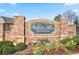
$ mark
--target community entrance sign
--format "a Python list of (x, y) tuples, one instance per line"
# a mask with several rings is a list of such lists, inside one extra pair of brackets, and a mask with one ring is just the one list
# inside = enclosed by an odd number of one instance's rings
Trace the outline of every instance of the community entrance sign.
[(54, 30), (54, 25), (47, 23), (32, 23), (31, 26), (31, 30), (36, 34), (49, 34), (53, 32)]

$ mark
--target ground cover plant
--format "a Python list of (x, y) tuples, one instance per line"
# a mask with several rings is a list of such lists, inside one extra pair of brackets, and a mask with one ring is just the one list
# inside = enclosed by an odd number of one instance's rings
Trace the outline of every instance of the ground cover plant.
[(16, 45), (14, 45), (12, 41), (0, 41), (0, 54), (3, 55), (13, 54), (15, 52), (23, 50), (28, 47), (27, 46), (27, 45), (23, 43), (19, 43)]
[[(76, 47), (79, 47), (79, 37), (77, 36), (76, 36), (72, 38), (63, 38), (65, 39), (58, 41), (60, 42), (54, 42), (56, 43), (52, 46), (50, 42), (39, 42), (34, 45), (34, 49), (33, 53), (36, 55), (46, 54), (51, 55), (49, 54), (59, 54), (57, 55), (65, 54), (69, 54), (76, 53), (75, 49), (76, 51), (76, 48), (78, 52), (79, 50), (78, 51), (79, 48)], [(51, 53), (51, 52), (52, 52), (53, 53)]]
[(51, 48), (52, 50), (52, 45), (48, 42), (37, 42), (34, 46), (33, 50), (33, 54), (37, 55), (46, 54), (50, 54)]
[[(78, 53), (79, 52), (79, 36), (76, 36), (72, 38), (65, 38), (64, 39), (57, 42), (51, 43), (50, 41), (47, 40), (38, 41), (36, 43), (32, 43), (32, 45), (31, 44), (30, 45), (29, 44), (27, 45), (23, 43), (19, 43), (15, 45), (13, 43), (12, 41), (0, 41), (0, 53), (1, 55), (8, 55), (8, 54), (18, 53), (18, 55), (25, 52), (25, 54), (28, 54), (29, 53), (29, 56), (30, 54), (33, 54), (33, 55), (70, 55), (70, 54)], [(27, 47), (28, 47), (28, 48)], [(20, 53), (19, 53), (20, 52)], [(30, 52), (30, 53), (29, 52)], [(24, 55), (24, 54), (23, 54)]]

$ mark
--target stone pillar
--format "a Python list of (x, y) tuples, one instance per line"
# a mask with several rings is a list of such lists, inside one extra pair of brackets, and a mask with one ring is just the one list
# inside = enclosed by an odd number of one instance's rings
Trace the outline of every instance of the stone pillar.
[(58, 42), (60, 40), (61, 36), (61, 25), (60, 21), (55, 21), (55, 31), (54, 35), (56, 36), (55, 39), (56, 37), (55, 41)]
[(62, 19), (61, 22), (61, 39), (68, 37), (68, 21), (66, 19)]
[(3, 23), (0, 23), (0, 41), (4, 40), (3, 39)]
[(76, 36), (76, 26), (74, 25), (68, 25), (68, 37), (70, 38), (74, 38), (72, 37)]
[(24, 25), (25, 17), (21, 16), (14, 16), (14, 23), (11, 35), (11, 37), (15, 43), (22, 42), (24, 42)]

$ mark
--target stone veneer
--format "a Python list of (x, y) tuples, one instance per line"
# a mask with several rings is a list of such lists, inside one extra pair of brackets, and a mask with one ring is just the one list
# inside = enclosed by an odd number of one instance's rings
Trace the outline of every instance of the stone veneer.
[(21, 16), (16, 16), (14, 17), (14, 21), (13, 28), (11, 29), (10, 36), (9, 40), (10, 38), (10, 40), (15, 42), (16, 43), (20, 42), (24, 42), (24, 23), (25, 17)]
[(0, 23), (0, 41), (2, 41), (3, 37), (3, 25), (4, 24)]
[[(27, 25), (26, 30), (27, 28), (26, 32), (27, 36), (26, 35), (27, 39), (27, 42), (35, 42), (39, 39), (42, 39), (47, 38), (50, 42), (54, 40), (55, 41), (59, 41), (61, 39), (68, 37), (72, 37), (76, 35), (75, 32), (76, 34), (76, 26), (74, 25), (75, 26), (70, 26), (68, 25), (68, 21), (65, 19), (60, 20), (62, 21), (52, 21), (48, 19), (34, 19), (36, 20), (28, 21), (27, 20)], [(54, 25), (55, 26), (54, 30), (55, 29), (51, 34), (34, 34), (31, 30), (31, 24), (34, 23), (39, 23), (37, 22), (42, 23), (49, 23)], [(72, 34), (71, 32), (72, 30)]]
[[(59, 40), (64, 38), (67, 37), (72, 37), (76, 35), (76, 26), (74, 25), (69, 25), (67, 20), (66, 19), (62, 19), (59, 21), (54, 21), (47, 19), (37, 19), (29, 21), (28, 22), (26, 18), (25, 27), (25, 29), (26, 43), (35, 42), (39, 39), (45, 39), (45, 38), (49, 40), (50, 42), (55, 41), (59, 41)], [(24, 42), (24, 25), (25, 17), (21, 16), (15, 16), (14, 19), (14, 21), (12, 25), (11, 24), (11, 28), (10, 31), (9, 31), (4, 34), (6, 34), (6, 38), (5, 36), (6, 40), (10, 40), (14, 42), (15, 43)], [(52, 33), (48, 34), (34, 34), (31, 29), (31, 24), (34, 23), (38, 23), (36, 22), (43, 23), (47, 23), (55, 25), (54, 26), (54, 31)], [(0, 39), (2, 39), (3, 31), (3, 24), (0, 23)]]

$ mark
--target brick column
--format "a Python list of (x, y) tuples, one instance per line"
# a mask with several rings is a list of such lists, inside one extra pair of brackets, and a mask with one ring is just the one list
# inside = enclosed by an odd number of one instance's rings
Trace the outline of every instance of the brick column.
[(15, 43), (22, 42), (24, 42), (24, 21), (25, 17), (21, 16), (15, 16), (14, 19), (14, 23), (11, 35), (12, 38)]
[(4, 40), (3, 39), (3, 23), (0, 23), (0, 41)]

